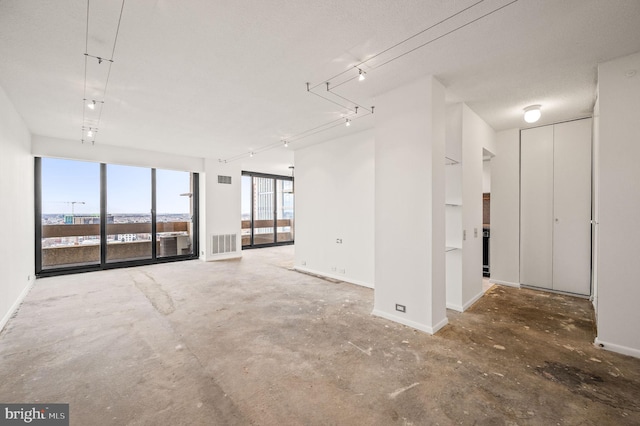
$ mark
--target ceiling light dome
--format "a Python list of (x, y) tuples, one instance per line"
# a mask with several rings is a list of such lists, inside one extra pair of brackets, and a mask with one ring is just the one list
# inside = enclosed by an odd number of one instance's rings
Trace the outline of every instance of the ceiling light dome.
[(530, 106), (525, 108), (524, 111), (524, 120), (528, 123), (534, 123), (538, 121), (540, 119), (541, 115), (541, 105), (532, 105)]

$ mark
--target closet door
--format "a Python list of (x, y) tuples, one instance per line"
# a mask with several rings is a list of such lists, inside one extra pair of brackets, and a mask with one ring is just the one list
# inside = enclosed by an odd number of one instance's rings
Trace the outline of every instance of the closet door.
[(590, 295), (591, 236), (591, 118), (554, 125), (554, 194), (553, 198), (554, 218), (553, 241), (553, 290), (586, 295)]
[(553, 126), (545, 126), (532, 129), (522, 130), (521, 135), (521, 207), (520, 284), (552, 289), (553, 205), (553, 183), (554, 179), (553, 166)]

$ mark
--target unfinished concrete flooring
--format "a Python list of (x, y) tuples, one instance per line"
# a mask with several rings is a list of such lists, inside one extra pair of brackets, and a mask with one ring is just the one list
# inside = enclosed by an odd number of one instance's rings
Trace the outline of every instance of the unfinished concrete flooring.
[(594, 348), (593, 311), (587, 300), (522, 289), (494, 287), (464, 315), (448, 311), (450, 323), (434, 337), (371, 315), (374, 291), (346, 283), (336, 283), (291, 271), (293, 246), (246, 251), (242, 260), (207, 263), (193, 261), (41, 279), (0, 336), (0, 402), (70, 402), (71, 425), (434, 425), (467, 424), (490, 425), (640, 425), (640, 360)]

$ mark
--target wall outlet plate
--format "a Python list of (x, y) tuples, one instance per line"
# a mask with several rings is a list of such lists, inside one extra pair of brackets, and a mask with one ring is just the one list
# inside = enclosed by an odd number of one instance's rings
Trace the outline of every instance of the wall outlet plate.
[(406, 313), (406, 307), (405, 305), (397, 304), (395, 306), (396, 311), (397, 311), (401, 312)]

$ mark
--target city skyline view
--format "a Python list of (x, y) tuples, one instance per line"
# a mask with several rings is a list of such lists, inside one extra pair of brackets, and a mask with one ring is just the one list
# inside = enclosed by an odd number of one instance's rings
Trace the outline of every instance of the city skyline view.
[[(100, 213), (100, 163), (48, 158), (42, 158), (42, 214), (60, 214), (95, 215)], [(107, 164), (107, 214), (150, 215), (151, 207), (151, 169), (147, 168)], [(156, 211), (158, 215), (189, 213), (191, 197), (179, 195), (190, 193), (190, 172), (156, 169)]]

